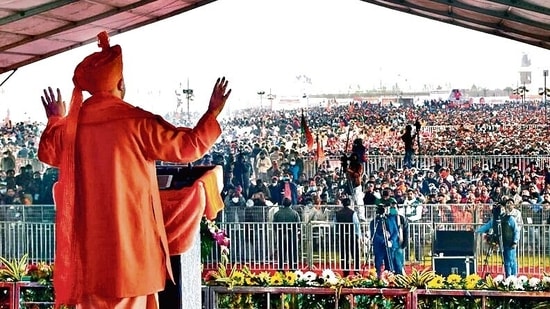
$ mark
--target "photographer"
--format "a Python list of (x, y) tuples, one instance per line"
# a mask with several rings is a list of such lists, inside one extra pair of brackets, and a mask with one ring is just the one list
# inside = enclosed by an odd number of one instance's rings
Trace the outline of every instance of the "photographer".
[(348, 190), (351, 197), (356, 210), (357, 211), (361, 221), (365, 221), (365, 214), (364, 207), (359, 207), (364, 205), (363, 197), (364, 197), (362, 181), (363, 165), (360, 161), (359, 157), (356, 153), (352, 153), (349, 159), (349, 163), (346, 172)]
[(396, 274), (404, 274), (405, 256), (405, 250), (408, 246), (409, 242), (409, 228), (408, 221), (405, 216), (399, 214), (399, 208), (403, 208), (403, 205), (399, 206), (396, 202), (395, 204), (390, 205), (388, 218), (391, 220), (394, 220), (398, 230), (398, 246), (394, 247), (393, 262), (393, 269)]
[(410, 169), (412, 166), (414, 152), (413, 143), (414, 145), (414, 140), (421, 129), (421, 125), (417, 118), (415, 123), (415, 127), (416, 131), (412, 133), (412, 125), (406, 125), (405, 132), (401, 135), (401, 139), (404, 143), (405, 153), (404, 159), (403, 166)]
[(379, 204), (376, 209), (376, 216), (370, 223), (370, 230), (372, 234), (371, 243), (373, 247), (374, 260), (377, 277), (380, 278), (382, 273), (382, 265), (384, 265), (385, 269), (392, 272), (394, 271), (393, 264), (394, 250), (399, 247), (399, 232), (396, 224), (396, 220), (389, 219), (386, 213), (389, 207), (383, 206), (386, 204)]
[(352, 153), (357, 155), (359, 162), (362, 164), (366, 162), (366, 148), (363, 144), (363, 140), (360, 138), (358, 138), (353, 141), (352, 149)]
[(516, 247), (520, 237), (520, 233), (515, 220), (510, 214), (512, 207), (509, 207), (513, 204), (505, 201), (501, 204), (494, 204), (492, 211), (492, 219), (477, 229), (475, 233), (487, 233), (491, 238), (499, 240), (496, 242), (502, 246), (501, 250), (503, 257), (505, 273), (506, 278), (512, 275), (517, 275), (518, 268), (517, 263)]

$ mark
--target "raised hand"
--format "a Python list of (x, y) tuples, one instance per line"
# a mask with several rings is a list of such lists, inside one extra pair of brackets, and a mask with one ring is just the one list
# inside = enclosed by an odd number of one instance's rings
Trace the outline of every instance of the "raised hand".
[(223, 77), (220, 79), (219, 77), (217, 80), (212, 93), (209, 104), (208, 111), (212, 113), (216, 116), (220, 114), (223, 109), (228, 98), (231, 92), (231, 89), (227, 90), (228, 81)]
[(44, 94), (41, 98), (44, 109), (45, 109), (46, 115), (49, 118), (53, 116), (59, 116), (63, 117), (66, 113), (66, 103), (62, 100), (61, 93), (59, 88), (57, 88), (57, 99), (51, 87), (47, 87), (49, 88), (43, 90)]

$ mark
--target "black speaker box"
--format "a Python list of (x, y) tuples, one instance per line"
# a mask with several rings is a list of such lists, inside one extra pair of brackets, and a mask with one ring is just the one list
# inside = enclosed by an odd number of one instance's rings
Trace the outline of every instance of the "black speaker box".
[(433, 269), (435, 273), (445, 277), (449, 275), (454, 273), (462, 276), (463, 277), (476, 273), (476, 262), (475, 257), (471, 256), (467, 257), (433, 257)]
[(434, 246), (433, 251), (435, 255), (443, 254), (445, 256), (474, 256), (474, 231), (436, 231), (434, 235)]

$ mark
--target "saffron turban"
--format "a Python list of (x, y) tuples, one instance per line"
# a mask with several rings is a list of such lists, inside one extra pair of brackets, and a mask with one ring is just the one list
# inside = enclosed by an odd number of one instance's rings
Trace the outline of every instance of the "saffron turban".
[(74, 85), (78, 88), (93, 93), (103, 91), (109, 91), (117, 88), (118, 83), (122, 77), (122, 68), (123, 68), (121, 47), (117, 45), (111, 47), (109, 43), (109, 37), (105, 31), (98, 34), (98, 45), (103, 49), (99, 52), (96, 52), (88, 56), (80, 63), (76, 67), (73, 78)]

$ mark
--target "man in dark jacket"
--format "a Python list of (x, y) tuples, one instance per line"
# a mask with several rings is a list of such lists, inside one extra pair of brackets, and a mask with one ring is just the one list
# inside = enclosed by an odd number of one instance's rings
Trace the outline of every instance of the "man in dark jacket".
[(351, 202), (349, 198), (343, 198), (341, 201), (343, 208), (336, 212), (335, 217), (335, 222), (338, 224), (336, 229), (339, 236), (340, 268), (341, 267), (344, 277), (350, 275), (349, 266), (350, 259), (353, 258), (353, 270), (359, 271), (360, 267), (360, 252), (359, 248), (362, 238), (361, 227), (357, 213), (352, 209), (350, 207)]
[(279, 270), (284, 270), (283, 266), (286, 262), (289, 268), (294, 270), (298, 268), (298, 243), (299, 233), (298, 226), (300, 222), (300, 217), (298, 213), (290, 207), (292, 203), (290, 199), (284, 197), (282, 206), (273, 216), (274, 227), (277, 232), (276, 234), (278, 246), (278, 266)]

